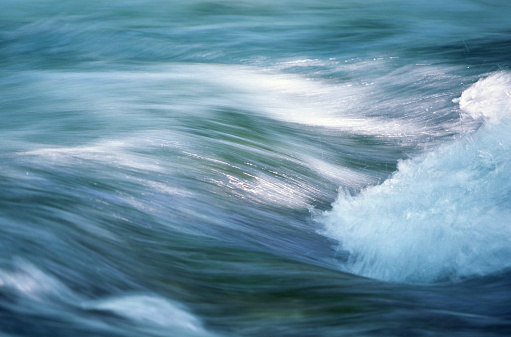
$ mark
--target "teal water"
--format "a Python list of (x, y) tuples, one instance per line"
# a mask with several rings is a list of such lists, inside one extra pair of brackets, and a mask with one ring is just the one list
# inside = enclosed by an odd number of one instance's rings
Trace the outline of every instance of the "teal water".
[(511, 4), (504, 0), (415, 1), (389, 0), (353, 1), (202, 1), (24, 1), (0, 1), (0, 297), (0, 336), (17, 336), (508, 336), (511, 332), (511, 189), (509, 128), (511, 124)]

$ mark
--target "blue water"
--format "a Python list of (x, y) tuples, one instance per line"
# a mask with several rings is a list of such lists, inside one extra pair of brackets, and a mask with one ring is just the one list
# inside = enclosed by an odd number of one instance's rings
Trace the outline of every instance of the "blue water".
[(0, 336), (506, 336), (511, 335), (511, 135), (511, 2), (486, 0), (254, 1), (157, 0), (55, 1), (20, 0), (0, 2)]

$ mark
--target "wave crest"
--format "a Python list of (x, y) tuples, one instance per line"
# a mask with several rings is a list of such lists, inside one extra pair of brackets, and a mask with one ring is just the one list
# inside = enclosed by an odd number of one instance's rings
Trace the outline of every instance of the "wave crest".
[(340, 267), (345, 271), (366, 277), (396, 282), (426, 283), (449, 280), (453, 281), (497, 272), (511, 267), (511, 173), (511, 137), (508, 131), (511, 126), (511, 73), (497, 73), (477, 82), (463, 93), (459, 101), (461, 110), (473, 118), (483, 118), (489, 127), (480, 128), (476, 133), (468, 134), (452, 143), (441, 146), (436, 150), (410, 160), (400, 162), (393, 176), (380, 185), (368, 188), (355, 197), (342, 191), (333, 205), (333, 209), (323, 214), (318, 220), (325, 225), (323, 234), (338, 241), (344, 257)]

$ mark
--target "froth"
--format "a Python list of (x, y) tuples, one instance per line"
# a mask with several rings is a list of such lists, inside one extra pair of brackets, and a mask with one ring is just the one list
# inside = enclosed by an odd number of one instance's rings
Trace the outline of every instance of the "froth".
[(370, 187), (354, 197), (344, 192), (340, 194), (331, 211), (324, 214), (319, 219), (325, 227), (323, 233), (339, 242), (340, 264), (344, 271), (372, 278), (396, 282), (426, 283), (449, 280), (453, 281), (497, 272), (511, 267), (511, 192), (511, 176), (508, 169), (511, 164), (511, 137), (508, 132), (511, 122), (505, 118), (511, 113), (509, 101), (507, 94), (511, 88), (509, 74), (499, 73), (480, 81), (464, 92), (460, 100), (460, 108), (476, 117), (481, 116), (491, 124), (492, 128), (481, 128), (474, 134), (469, 134), (453, 143), (445, 144), (434, 151), (413, 159), (400, 162), (393, 176), (380, 185)]
[(464, 91), (459, 100), (460, 109), (469, 116), (475, 119), (483, 118), (487, 124), (491, 125), (498, 124), (504, 118), (509, 118), (511, 113), (511, 74), (504, 72), (500, 72), (489, 76), (480, 80), (465, 91)]
[(136, 321), (143, 324), (155, 325), (169, 328), (180, 329), (198, 334), (201, 333), (201, 335), (205, 333), (199, 320), (176, 303), (171, 302), (160, 297), (145, 295), (130, 295), (128, 296), (119, 297), (88, 303), (85, 307), (88, 309), (111, 311), (125, 317)]

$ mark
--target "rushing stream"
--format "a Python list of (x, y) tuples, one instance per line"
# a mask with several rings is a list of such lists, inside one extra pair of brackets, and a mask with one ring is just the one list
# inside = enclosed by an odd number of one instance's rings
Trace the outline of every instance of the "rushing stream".
[(31, 336), (208, 336), (212, 337), (351, 336), (510, 336), (511, 330), (511, 3), (507, 0), (280, 0), (178, 0), (0, 1), (0, 337)]

